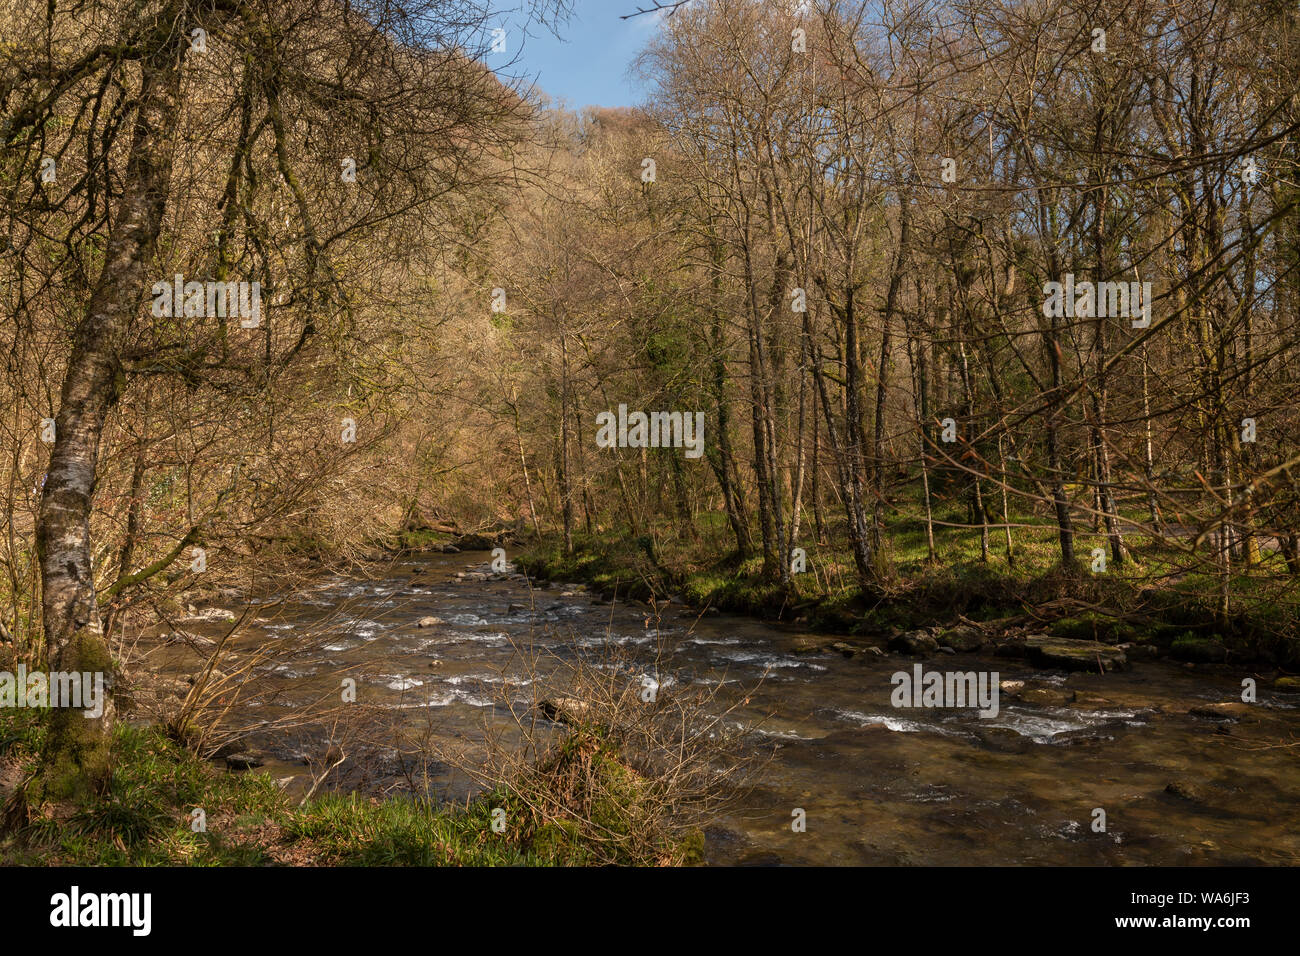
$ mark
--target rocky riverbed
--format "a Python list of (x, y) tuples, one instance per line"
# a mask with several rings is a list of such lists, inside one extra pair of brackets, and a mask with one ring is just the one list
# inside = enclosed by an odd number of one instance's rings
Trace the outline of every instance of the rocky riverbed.
[[(323, 574), (304, 589), (252, 615), (222, 676), (257, 685), (239, 717), (261, 728), (222, 755), (235, 768), (263, 768), (292, 789), (305, 791), (330, 754), (327, 726), (285, 728), (296, 713), (352, 678), (358, 698), (391, 715), (393, 729), (469, 750), (520, 712), (538, 712), (551, 673), (563, 661), (616, 648), (668, 693), (705, 688), (743, 738), (744, 753), (761, 767), (748, 790), (706, 829), (708, 859), (718, 863), (925, 864), (1295, 864), (1300, 862), (1300, 692), (1283, 678), (1220, 662), (1154, 660), (1144, 648), (1053, 636), (1026, 628), (992, 631), (972, 623), (895, 633), (880, 641), (801, 632), (737, 616), (698, 613), (686, 607), (612, 603), (577, 586), (529, 583), (521, 574), (491, 572), (486, 554), (435, 554), (403, 559), (364, 579)], [(214, 646), (240, 605), (229, 600), (222, 608), (196, 608), (177, 633), (153, 635), (149, 664), (163, 678), (148, 692), (185, 696), (203, 651)], [(972, 706), (897, 706), (898, 675), (919, 666), (921, 673), (984, 675), (998, 687), (996, 716)], [(382, 761), (349, 784), (381, 792), (410, 785), (410, 774)], [(476, 785), (452, 766), (438, 765), (422, 779), (439, 795), (460, 798)], [(286, 652), (243, 676), (231, 676), (241, 655), (280, 641)]]

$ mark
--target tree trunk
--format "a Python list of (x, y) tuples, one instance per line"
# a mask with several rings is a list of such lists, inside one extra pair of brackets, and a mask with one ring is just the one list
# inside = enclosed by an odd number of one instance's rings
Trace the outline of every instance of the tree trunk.
[[(106, 698), (112, 698), (112, 665), (96, 600), (90, 536), (90, 521), (101, 438), (106, 418), (122, 393), (123, 373), (117, 352), (140, 309), (147, 283), (146, 268), (151, 263), (166, 206), (180, 74), (179, 50), (167, 48), (144, 61), (130, 157), (123, 182), (121, 204), (107, 241), (103, 268), (75, 336), (62, 387), (55, 434), (39, 510), (37, 537), (42, 585), (42, 611), (49, 670), (103, 673)], [(105, 700), (102, 716), (93, 719), (67, 707), (53, 709), (41, 777), (41, 796), (56, 799), (74, 797), (105, 786), (109, 775), (109, 736), (115, 715), (110, 699)]]

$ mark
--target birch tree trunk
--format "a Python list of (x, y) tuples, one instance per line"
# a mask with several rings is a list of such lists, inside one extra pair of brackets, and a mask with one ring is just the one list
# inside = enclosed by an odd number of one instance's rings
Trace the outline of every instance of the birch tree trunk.
[(109, 777), (109, 736), (115, 715), (111, 700), (113, 663), (106, 642), (95, 592), (90, 532), (90, 520), (101, 440), (106, 419), (120, 397), (125, 378), (118, 353), (141, 307), (148, 284), (146, 270), (151, 262), (164, 214), (171, 169), (171, 139), (177, 111), (181, 52), (179, 47), (165, 47), (142, 61), (142, 75), (128, 164), (122, 186), (122, 199), (108, 237), (102, 270), (78, 328), (62, 384), (56, 431), (39, 508), (37, 533), (46, 657), (50, 670), (103, 673), (106, 699), (101, 717), (87, 718), (79, 709), (53, 708), (40, 785), (43, 797), (65, 798), (103, 787)]

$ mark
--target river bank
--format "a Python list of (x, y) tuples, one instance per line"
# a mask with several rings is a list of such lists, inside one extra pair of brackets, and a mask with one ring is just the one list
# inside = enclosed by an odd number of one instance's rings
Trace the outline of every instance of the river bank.
[(723, 558), (710, 562), (678, 550), (662, 553), (644, 538), (580, 540), (572, 554), (565, 555), (558, 539), (554, 535), (513, 549), (512, 559), (533, 578), (555, 581), (581, 581), (611, 600), (619, 597), (653, 603), (674, 598), (701, 612), (720, 611), (742, 614), (820, 634), (835, 635), (848, 645), (881, 647), (905, 633), (928, 633), (937, 645), (959, 650), (1000, 649), (1005, 656), (1015, 656), (1024, 636), (1087, 641), (1121, 648), (1134, 659), (1162, 659), (1217, 673), (1247, 665), (1284, 689), (1300, 689), (1300, 635), (1237, 631), (1217, 625), (1203, 607), (1176, 594), (1142, 593), (1140, 602), (1114, 586), (1104, 588), (1092, 582), (1065, 583), (1050, 573), (1033, 578), (982, 568), (964, 568), (907, 586), (868, 595), (853, 586), (826, 587), (812, 575), (796, 575), (791, 591), (761, 579), (757, 563)]
[[(300, 802), (271, 773), (228, 771), (171, 740), (161, 727), (123, 724), (114, 729), (111, 751), (115, 769), (107, 792), (90, 802), (45, 804), (26, 808), (28, 819), (0, 834), (0, 865), (39, 866), (467, 866), (681, 865), (699, 862), (702, 840), (697, 834), (678, 841), (661, 832), (639, 842), (628, 838), (642, 824), (640, 802), (647, 786), (605, 742), (577, 733), (532, 776), (530, 791), (495, 790), (459, 805), (401, 795), (381, 799), (359, 792), (334, 792)], [(0, 805), (39, 765), (42, 727), (32, 716), (0, 711)], [(595, 793), (602, 799), (596, 815), (580, 811)]]

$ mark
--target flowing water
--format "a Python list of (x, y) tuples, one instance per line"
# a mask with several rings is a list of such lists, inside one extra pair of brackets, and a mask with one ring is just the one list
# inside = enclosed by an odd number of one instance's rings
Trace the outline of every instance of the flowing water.
[[(339, 687), (339, 674), (355, 677), (359, 696), (446, 741), (472, 741), (533, 701), (550, 662), (614, 644), (650, 659), (661, 644), (660, 693), (672, 693), (674, 683), (715, 689), (717, 706), (740, 702), (732, 717), (748, 727), (743, 746), (763, 763), (752, 787), (728, 813), (706, 829), (708, 859), (715, 863), (912, 864), (1300, 864), (1300, 695), (1274, 692), (1261, 678), (1256, 706), (1239, 722), (1191, 716), (1188, 709), (1203, 703), (1240, 701), (1243, 672), (1210, 675), (1165, 662), (1136, 662), (1129, 671), (1099, 675), (1036, 670), (1023, 661), (967, 654), (919, 660), (927, 671), (998, 671), (999, 677), (1062, 692), (1059, 703), (1026, 704), (1002, 695), (998, 716), (984, 719), (972, 709), (894, 708), (892, 674), (912, 670), (917, 658), (805, 650), (806, 634), (740, 616), (696, 614), (678, 603), (655, 616), (643, 605), (603, 602), (578, 586), (530, 583), (517, 574), (489, 574), (484, 553), (406, 558), (371, 580), (326, 575), (252, 624), (255, 640), (271, 643), (314, 628), (325, 635), (317, 649), (278, 663), (268, 680), (284, 699), (262, 705), (268, 721)], [(314, 742), (269, 732), (256, 741), (272, 774), (301, 789), (306, 779), (298, 749)], [(446, 768), (432, 780), (441, 796), (462, 797), (470, 784)], [(216, 634), (221, 625), (190, 621), (189, 632)], [(804, 833), (791, 829), (796, 808), (807, 817)], [(1105, 813), (1105, 832), (1094, 830), (1098, 808)], [(543, 653), (536, 668), (528, 666), (529, 649)]]

